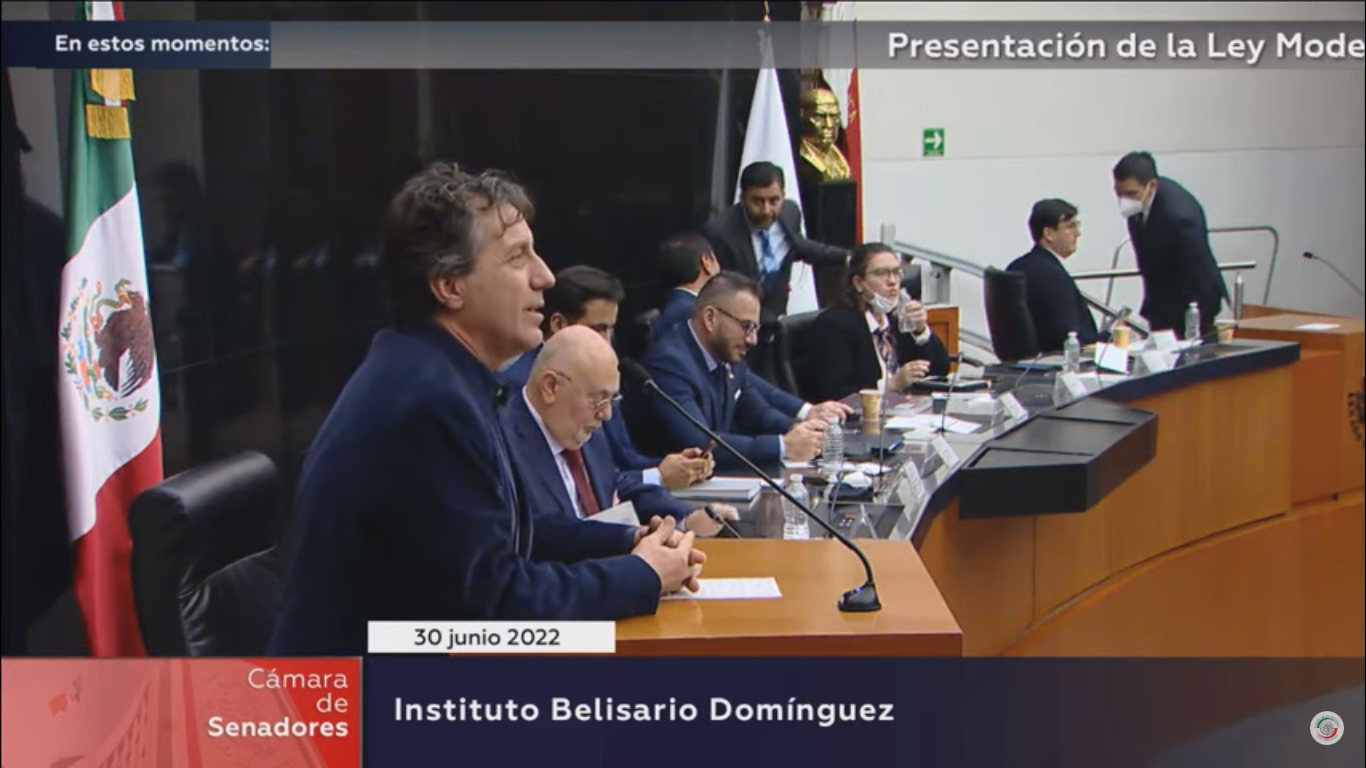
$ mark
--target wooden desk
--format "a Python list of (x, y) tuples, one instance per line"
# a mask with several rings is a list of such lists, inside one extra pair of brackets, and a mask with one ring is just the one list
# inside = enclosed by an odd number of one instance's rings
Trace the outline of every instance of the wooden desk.
[[(1284, 329), (1312, 322), (1341, 324), (1344, 332), (1307, 338), (1300, 363), (1182, 386), (1126, 404), (1158, 415), (1158, 448), (1154, 460), (1086, 514), (965, 521), (959, 518), (956, 501), (932, 521), (920, 546), (921, 557), (964, 631), (964, 655), (1155, 657), (1360, 657), (1366, 647), (1363, 588), (1366, 554), (1363, 541), (1362, 453), (1346, 422), (1341, 363), (1361, 383), (1360, 320), (1270, 318), (1263, 329), (1251, 321), (1239, 329), (1242, 336), (1294, 341)], [(1302, 502), (1331, 485), (1338, 495)], [(1338, 419), (1324, 437), (1324, 419)]]
[(911, 544), (873, 540), (859, 543), (873, 565), (884, 610), (865, 614), (840, 613), (837, 604), (841, 594), (862, 584), (864, 572), (856, 556), (834, 540), (795, 541), (753, 540), (708, 540), (698, 545), (708, 556), (704, 577), (774, 577), (783, 595), (781, 599), (732, 601), (676, 601), (662, 603), (656, 615), (620, 622), (617, 631), (617, 655), (652, 656), (876, 656), (880, 657), (959, 656), (962, 651), (961, 631)]
[(957, 356), (959, 349), (959, 329), (960, 315), (958, 306), (933, 306), (928, 308), (928, 319), (931, 330), (945, 345), (950, 356)]
[[(1366, 324), (1362, 320), (1302, 314), (1279, 314), (1240, 321), (1237, 333), (1241, 338), (1296, 342), (1302, 347), (1302, 359), (1296, 367), (1293, 391), (1295, 422), (1293, 426), (1294, 502), (1299, 505), (1360, 489), (1366, 484), (1366, 469), (1362, 448), (1349, 418), (1348, 403), (1352, 394), (1361, 391), (1366, 370)], [(1300, 330), (1310, 324), (1336, 325), (1333, 329), (1321, 331)]]

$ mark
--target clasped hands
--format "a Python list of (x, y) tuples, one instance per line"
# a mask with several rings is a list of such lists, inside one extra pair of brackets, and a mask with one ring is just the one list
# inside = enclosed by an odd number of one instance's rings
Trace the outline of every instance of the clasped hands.
[(653, 517), (647, 525), (639, 527), (636, 533), (632, 554), (639, 557), (649, 565), (659, 578), (661, 585), (661, 594), (669, 594), (685, 588), (694, 593), (700, 588), (699, 579), (706, 556), (702, 551), (694, 549), (695, 532), (691, 531), (684, 533), (677, 528), (674, 518)]

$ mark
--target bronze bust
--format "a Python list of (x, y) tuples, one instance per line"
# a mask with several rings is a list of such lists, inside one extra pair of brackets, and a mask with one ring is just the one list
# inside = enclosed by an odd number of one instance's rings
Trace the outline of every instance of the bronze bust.
[(826, 88), (815, 87), (806, 91), (801, 97), (801, 125), (802, 131), (799, 154), (807, 168), (801, 169), (813, 176), (818, 176), (820, 181), (839, 181), (851, 178), (850, 168), (843, 154), (836, 144), (841, 126), (840, 106), (834, 94)]

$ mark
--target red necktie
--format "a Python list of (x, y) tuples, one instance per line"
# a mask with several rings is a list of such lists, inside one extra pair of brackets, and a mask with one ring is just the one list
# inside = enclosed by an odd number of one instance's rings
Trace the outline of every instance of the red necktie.
[(571, 474), (584, 517), (590, 517), (599, 513), (601, 509), (593, 492), (581, 451), (577, 449), (572, 450), (566, 449), (563, 454)]

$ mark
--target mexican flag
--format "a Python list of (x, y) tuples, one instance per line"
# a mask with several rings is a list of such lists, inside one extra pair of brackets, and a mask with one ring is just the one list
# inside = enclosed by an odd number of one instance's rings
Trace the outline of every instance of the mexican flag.
[[(73, 543), (75, 591), (84, 614), (91, 651), (96, 656), (144, 656), (132, 595), (128, 517), (129, 505), (139, 493), (163, 479), (158, 374), (147, 290), (148, 281), (130, 136), (129, 105), (134, 97), (132, 75), (128, 70), (72, 71), (67, 197), (68, 259), (63, 270), (59, 346), (59, 401), (70, 535)], [(84, 2), (86, 21), (122, 21), (122, 3)]]

